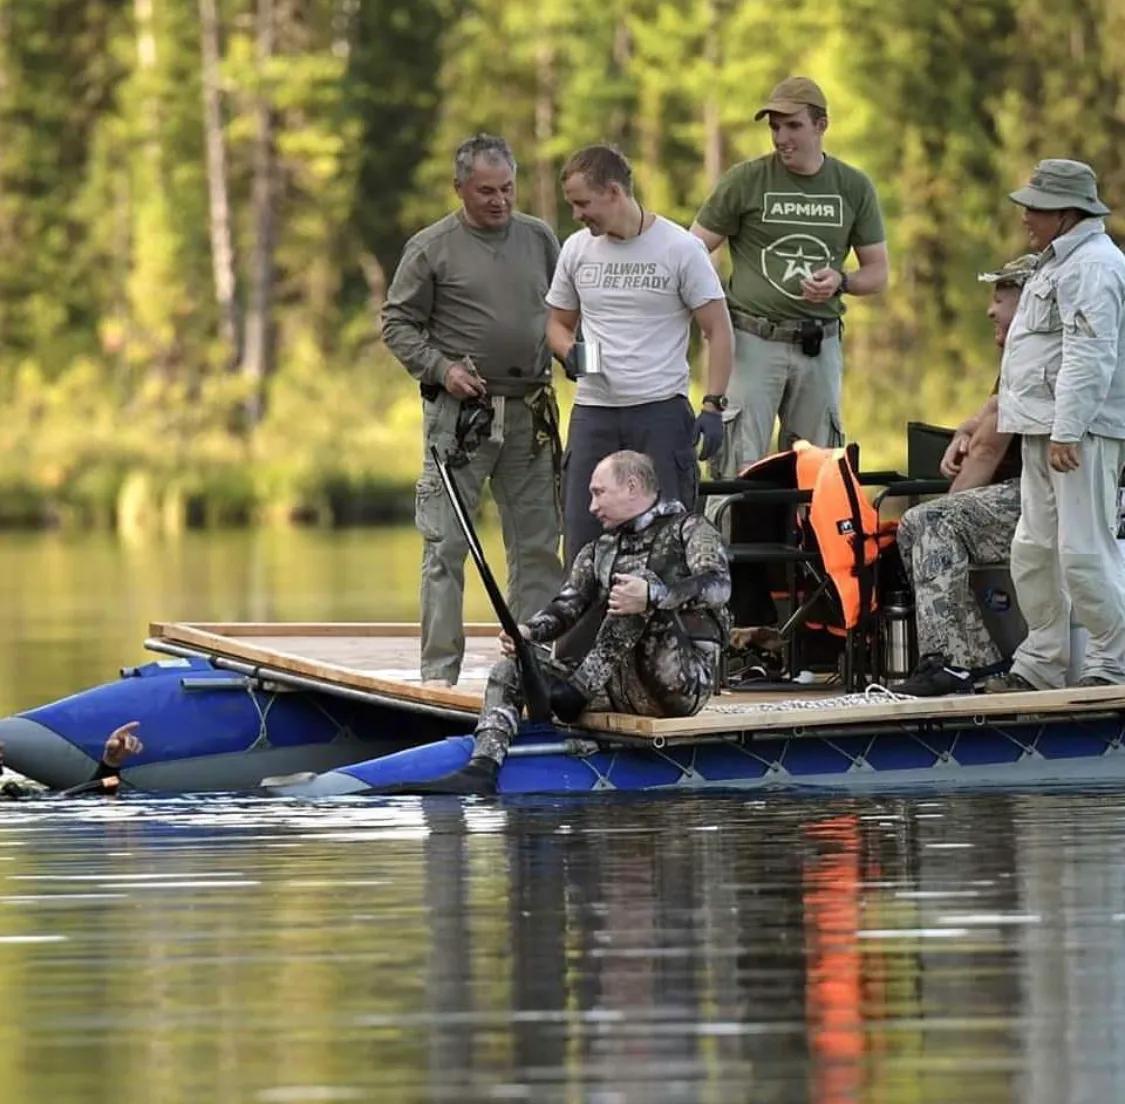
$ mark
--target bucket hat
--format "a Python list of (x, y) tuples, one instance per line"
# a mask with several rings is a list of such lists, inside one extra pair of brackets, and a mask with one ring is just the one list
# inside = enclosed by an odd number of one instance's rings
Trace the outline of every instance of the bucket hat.
[(1078, 209), (1093, 215), (1106, 215), (1110, 209), (1098, 198), (1096, 175), (1090, 166), (1082, 162), (1066, 159), (1046, 159), (1037, 164), (1027, 185), (1011, 193), (1009, 199), (1022, 206), (1042, 210)]

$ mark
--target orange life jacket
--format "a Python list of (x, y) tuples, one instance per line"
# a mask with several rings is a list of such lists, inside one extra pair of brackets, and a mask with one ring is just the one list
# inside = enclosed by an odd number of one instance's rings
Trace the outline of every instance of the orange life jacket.
[(892, 526), (882, 532), (877, 512), (867, 500), (845, 449), (822, 449), (802, 440), (794, 443), (798, 488), (812, 490), (809, 519), (817, 539), (824, 565), (836, 588), (844, 616), (845, 628), (853, 628), (878, 605), (874, 582), (874, 566), (882, 548), (890, 544)]
[(818, 544), (825, 569), (835, 586), (842, 610), (845, 630), (853, 628), (878, 605), (874, 584), (874, 566), (881, 550), (893, 543), (894, 523), (880, 524), (877, 512), (866, 499), (845, 448), (827, 449), (797, 440), (792, 450), (767, 456), (739, 473), (741, 478), (772, 478), (811, 492), (809, 521)]

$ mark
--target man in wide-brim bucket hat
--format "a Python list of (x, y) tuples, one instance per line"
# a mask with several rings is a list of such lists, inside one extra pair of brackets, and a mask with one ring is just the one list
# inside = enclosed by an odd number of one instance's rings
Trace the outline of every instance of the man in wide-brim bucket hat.
[(1117, 544), (1117, 490), (1125, 458), (1125, 258), (1106, 232), (1102, 217), (1109, 209), (1098, 196), (1096, 175), (1089, 165), (1070, 159), (1048, 159), (1038, 163), (1027, 184), (1009, 195), (1023, 209), (1021, 217), (1031, 246), (1041, 254), (1035, 271), (1026, 284), (1003, 351), (999, 397), (999, 430), (1022, 434), (1021, 514), (1011, 548), (1011, 573), (1029, 632), (1014, 656), (1011, 671), (985, 688), (996, 691), (1062, 688), (1070, 661), (1071, 617), (1090, 633), (1078, 685), (1125, 684), (1125, 564)]
[(1073, 208), (1091, 215), (1106, 215), (1110, 209), (1098, 198), (1096, 176), (1091, 167), (1082, 162), (1065, 159), (1046, 159), (1037, 165), (1028, 184), (1010, 194), (1009, 199), (1026, 208), (1047, 211), (1056, 211)]

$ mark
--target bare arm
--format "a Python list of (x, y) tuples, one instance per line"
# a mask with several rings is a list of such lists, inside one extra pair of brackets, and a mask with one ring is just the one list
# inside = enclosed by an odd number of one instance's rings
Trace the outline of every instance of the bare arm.
[(580, 316), (579, 310), (565, 310), (549, 306), (546, 327), (546, 339), (551, 350), (560, 360), (564, 360), (575, 342), (575, 336)]
[[(886, 242), (856, 247), (855, 252), (860, 267), (847, 273), (848, 294), (859, 296), (872, 295), (882, 291), (886, 286), (889, 275), (889, 259)], [(802, 280), (802, 297), (810, 302), (825, 302), (838, 293), (843, 277), (841, 272), (825, 266), (813, 273), (811, 277)]]
[(733, 331), (726, 300), (712, 300), (692, 312), (708, 345), (707, 394), (725, 394), (731, 376), (733, 356)]
[(953, 481), (960, 475), (963, 464), (968, 453), (973, 436), (986, 418), (991, 417), (995, 426), (998, 407), (998, 398), (994, 395), (989, 397), (980, 409), (961, 423), (954, 432), (952, 439), (943, 456), (939, 467), (943, 475)]
[(1012, 440), (1012, 434), (998, 432), (996, 403), (993, 403), (991, 409), (982, 417), (970, 440), (968, 448), (957, 475), (950, 489), (951, 493), (987, 485), (993, 477)]
[(709, 253), (715, 253), (727, 240), (725, 236), (704, 227), (696, 220), (690, 227), (690, 232), (702, 241), (706, 247)]
[(860, 267), (848, 274), (848, 293), (861, 296), (877, 294), (885, 289), (889, 276), (889, 258), (886, 242), (856, 247), (855, 252)]

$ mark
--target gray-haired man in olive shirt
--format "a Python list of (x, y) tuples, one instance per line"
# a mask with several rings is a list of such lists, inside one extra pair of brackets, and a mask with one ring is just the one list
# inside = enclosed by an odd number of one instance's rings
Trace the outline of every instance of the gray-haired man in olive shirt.
[(475, 509), (486, 478), (499, 509), (507, 555), (509, 603), (518, 620), (543, 607), (560, 587), (558, 465), (560, 453), (557, 409), (550, 381), (550, 354), (545, 341), (546, 298), (559, 252), (559, 242), (545, 222), (514, 211), (516, 163), (504, 139), (481, 134), (461, 144), (454, 159), (454, 185), (462, 207), (417, 233), (408, 243), (389, 290), (383, 313), (383, 337), (388, 347), (419, 383), (424, 407), (423, 473), (417, 485), (416, 524), (424, 540), (421, 586), (421, 677), (429, 685), (453, 685), (458, 680), (464, 651), (463, 588), (466, 545), (445, 496), (429, 451), (432, 445), (448, 460), (469, 509)]

